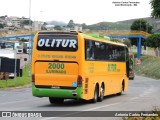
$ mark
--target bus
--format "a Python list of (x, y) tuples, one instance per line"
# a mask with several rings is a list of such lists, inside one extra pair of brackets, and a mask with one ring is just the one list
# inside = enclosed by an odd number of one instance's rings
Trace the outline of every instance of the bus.
[(98, 101), (102, 101), (105, 96), (113, 94), (118, 94), (120, 95), (123, 91), (127, 91), (128, 87), (129, 67), (128, 54), (128, 50), (127, 46), (121, 43), (112, 42), (108, 40), (93, 37), (81, 32), (72, 31), (68, 32), (37, 32), (34, 38), (32, 58), (32, 92), (33, 96), (40, 97), (48, 97), (50, 103), (63, 103), (65, 99), (88, 100), (92, 101), (94, 104)]

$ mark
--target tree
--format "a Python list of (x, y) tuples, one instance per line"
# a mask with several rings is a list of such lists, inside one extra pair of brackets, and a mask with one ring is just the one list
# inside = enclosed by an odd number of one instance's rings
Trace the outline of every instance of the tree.
[[(142, 19), (139, 19), (135, 20), (132, 24), (130, 28), (132, 30), (144, 31), (145, 32), (152, 33), (152, 30), (153, 28), (149, 23), (148, 24), (146, 20)], [(138, 46), (137, 45), (137, 39), (133, 38), (131, 39), (129, 40), (131, 40), (131, 44), (134, 45)], [(142, 39), (142, 45), (145, 45), (144, 39)]]
[(146, 42), (147, 46), (152, 47), (156, 49), (158, 47), (160, 47), (160, 34), (155, 33), (155, 34), (150, 35), (152, 36), (147, 37)]
[(45, 26), (49, 24), (46, 22), (43, 23), (44, 27)]
[(31, 24), (34, 22), (30, 20), (25, 20), (20, 24), (25, 25), (29, 25), (31, 21)]
[(148, 22), (147, 24), (147, 21), (143, 19), (140, 19), (136, 20), (132, 23), (131, 28), (131, 30), (138, 30), (150, 33), (152, 33), (153, 26), (152, 28), (151, 24), (150, 26)]
[(151, 15), (152, 17), (159, 18), (160, 16), (160, 0), (151, 0), (151, 2), (150, 2), (152, 10)]
[(131, 41), (129, 39), (125, 39), (124, 38), (123, 43), (129, 47), (131, 47)]
[(84, 23), (83, 22), (82, 27), (83, 29), (87, 29), (87, 25)]
[(67, 27), (71, 28), (72, 30), (74, 28), (75, 24), (73, 20), (70, 20), (68, 24), (67, 23)]
[(121, 42), (119, 40), (115, 38), (111, 38), (110, 41), (115, 42)]
[(56, 30), (62, 30), (62, 28), (58, 25), (57, 25), (53, 28)]

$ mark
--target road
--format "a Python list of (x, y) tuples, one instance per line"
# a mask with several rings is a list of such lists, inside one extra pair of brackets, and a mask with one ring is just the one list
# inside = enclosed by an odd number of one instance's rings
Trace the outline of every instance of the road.
[[(95, 104), (88, 102), (78, 102), (74, 100), (66, 100), (63, 104), (59, 105), (55, 104), (51, 105), (48, 100), (48, 98), (41, 98), (33, 97), (31, 91), (31, 87), (17, 89), (3, 90), (0, 91), (0, 111), (73, 111), (73, 115), (75, 110), (76, 111), (130, 111), (153, 110), (155, 106), (159, 107), (160, 109), (160, 97), (159, 93), (160, 89), (160, 80), (156, 80), (144, 77), (136, 76), (135, 80), (129, 80), (129, 87), (128, 91), (124, 93), (120, 96), (114, 95), (106, 97), (103, 101), (104, 102), (99, 102)], [(54, 118), (36, 118), (39, 119), (44, 120), (48, 120), (55, 119), (56, 117)], [(68, 117), (67, 120), (74, 120), (74, 118), (72, 117)], [(111, 119), (116, 119), (114, 118), (107, 118), (107, 119), (103, 117), (104, 120)], [(95, 117), (94, 117), (94, 119), (100, 119)], [(83, 119), (81, 118), (75, 118), (78, 119)], [(56, 118), (59, 119), (63, 119), (61, 118)]]

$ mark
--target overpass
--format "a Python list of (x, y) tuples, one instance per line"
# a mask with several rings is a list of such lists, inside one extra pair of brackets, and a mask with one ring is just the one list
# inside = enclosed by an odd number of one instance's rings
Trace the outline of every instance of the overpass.
[(137, 40), (137, 58), (140, 58), (141, 56), (141, 47), (142, 39), (146, 40), (146, 39), (150, 34), (146, 32), (142, 31), (137, 31), (123, 30), (100, 30), (98, 31), (93, 31), (91, 32), (97, 33), (101, 35), (107, 36), (111, 38), (136, 38)]
[[(122, 30), (97, 30), (95, 31), (91, 31), (89, 32), (96, 33), (97, 33), (101, 35), (107, 36), (111, 38), (136, 38), (137, 40), (137, 58), (140, 58), (141, 56), (141, 47), (142, 39), (143, 39), (147, 40), (146, 39), (150, 34), (146, 32), (142, 31), (138, 31)], [(7, 33), (1, 33), (0, 36), (0, 40), (3, 40), (17, 38), (23, 38), (28, 37), (32, 40), (30, 41), (33, 41), (33, 38), (36, 32), (37, 31), (17, 31), (15, 32), (14, 32), (8, 35)]]

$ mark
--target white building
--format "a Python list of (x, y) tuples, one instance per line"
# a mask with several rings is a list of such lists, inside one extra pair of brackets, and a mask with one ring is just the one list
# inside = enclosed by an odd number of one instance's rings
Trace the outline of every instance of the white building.
[(48, 30), (54, 30), (55, 25), (47, 25), (44, 27)]
[(74, 30), (78, 31), (82, 31), (82, 26), (74, 26)]
[(10, 19), (12, 23), (12, 25), (18, 28), (22, 27), (21, 26), (21, 19), (18, 17), (13, 16), (11, 17), (10, 18)]
[(32, 30), (41, 30), (41, 29), (42, 24), (41, 26), (42, 22), (38, 21), (34, 21), (32, 24)]

